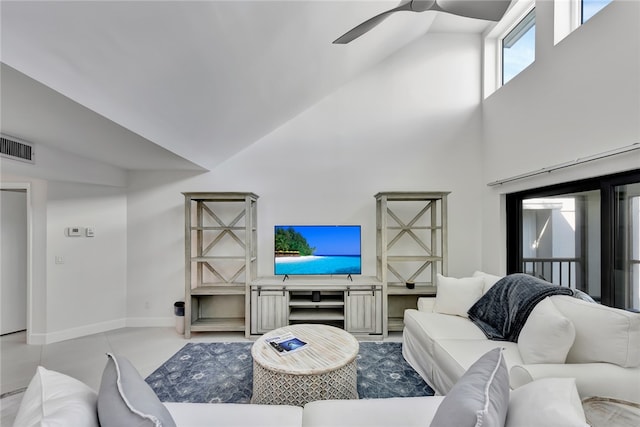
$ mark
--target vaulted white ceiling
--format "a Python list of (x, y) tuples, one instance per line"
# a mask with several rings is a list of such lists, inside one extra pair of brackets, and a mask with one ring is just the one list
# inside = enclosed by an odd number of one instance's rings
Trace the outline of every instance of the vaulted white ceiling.
[(41, 144), (46, 144), (126, 169), (209, 169), (263, 137), (382, 60), (428, 32), (482, 32), (490, 23), (436, 12), (394, 14), (369, 33), (347, 45), (332, 45), (333, 40), (360, 22), (397, 5), (398, 1), (323, 1), (319, 0), (259, 1), (1, 1), (2, 133)]

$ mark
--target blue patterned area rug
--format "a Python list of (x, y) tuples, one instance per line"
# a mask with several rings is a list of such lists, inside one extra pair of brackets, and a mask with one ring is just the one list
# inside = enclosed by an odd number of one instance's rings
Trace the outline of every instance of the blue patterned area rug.
[[(250, 353), (251, 343), (189, 343), (149, 376), (146, 381), (159, 397), (161, 401), (170, 402), (224, 403), (249, 403), (252, 395), (252, 358)], [(361, 342), (357, 363), (358, 377), (356, 382), (360, 399), (420, 396), (434, 395), (433, 391), (415, 371), (405, 361), (401, 352), (401, 343)]]

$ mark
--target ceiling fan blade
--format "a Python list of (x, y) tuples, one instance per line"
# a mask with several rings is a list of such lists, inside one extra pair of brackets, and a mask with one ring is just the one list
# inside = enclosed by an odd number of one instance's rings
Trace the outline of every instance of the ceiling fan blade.
[(460, 16), (479, 19), (493, 21), (499, 21), (504, 15), (512, 0), (436, 0), (436, 4), (432, 10), (438, 10)]
[(492, 21), (498, 21), (502, 18), (512, 1), (513, 0), (411, 0), (394, 8), (381, 13), (355, 27), (334, 41), (333, 44), (346, 44), (361, 36), (372, 29), (379, 24), (391, 14), (398, 11), (403, 11), (422, 12), (430, 10), (444, 12), (465, 17), (473, 18)]
[(412, 0), (394, 8), (381, 13), (360, 24), (347, 32), (335, 40), (332, 44), (346, 44), (361, 36), (372, 29), (393, 13), (400, 11), (411, 11)]

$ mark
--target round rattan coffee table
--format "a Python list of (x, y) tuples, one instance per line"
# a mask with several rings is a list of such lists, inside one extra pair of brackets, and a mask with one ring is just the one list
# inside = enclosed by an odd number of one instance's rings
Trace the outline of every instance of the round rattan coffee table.
[[(288, 326), (274, 330), (260, 337), (253, 345), (251, 351), (253, 359), (253, 395), (250, 402), (260, 404), (282, 404), (302, 406), (310, 401), (333, 399), (358, 399), (356, 358), (359, 348), (358, 341), (348, 332), (332, 326), (316, 324), (301, 324)], [(293, 353), (281, 355), (268, 343), (267, 339), (284, 335), (290, 333), (307, 343), (305, 347)]]
[(588, 425), (594, 427), (635, 427), (640, 426), (640, 404), (607, 397), (590, 397), (582, 400), (583, 407)]

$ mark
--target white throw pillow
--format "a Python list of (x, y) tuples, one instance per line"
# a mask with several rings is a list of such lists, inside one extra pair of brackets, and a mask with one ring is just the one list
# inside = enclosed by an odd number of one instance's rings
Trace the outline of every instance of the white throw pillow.
[(475, 271), (472, 276), (473, 277), (480, 277), (482, 278), (484, 282), (483, 293), (484, 294), (496, 283), (501, 279), (504, 277), (490, 274), (480, 271)]
[(22, 427), (32, 426), (87, 427), (99, 427), (97, 412), (97, 393), (85, 384), (67, 375), (53, 371), (48, 370), (43, 367), (39, 366), (34, 376), (30, 382), (25, 392), (16, 416), (14, 425)]
[(442, 276), (443, 275), (437, 274), (437, 293), (434, 308), (434, 312), (439, 313), (455, 315), (468, 318), (467, 312), (471, 307), (482, 295), (484, 283), (483, 279), (479, 277), (460, 278), (460, 279)]
[(511, 391), (505, 426), (510, 427), (588, 427), (574, 378), (542, 378)]
[(576, 332), (572, 321), (561, 314), (548, 296), (534, 307), (520, 333), (517, 344), (523, 361), (527, 364), (555, 363), (560, 364), (565, 363), (569, 351), (574, 342)]

